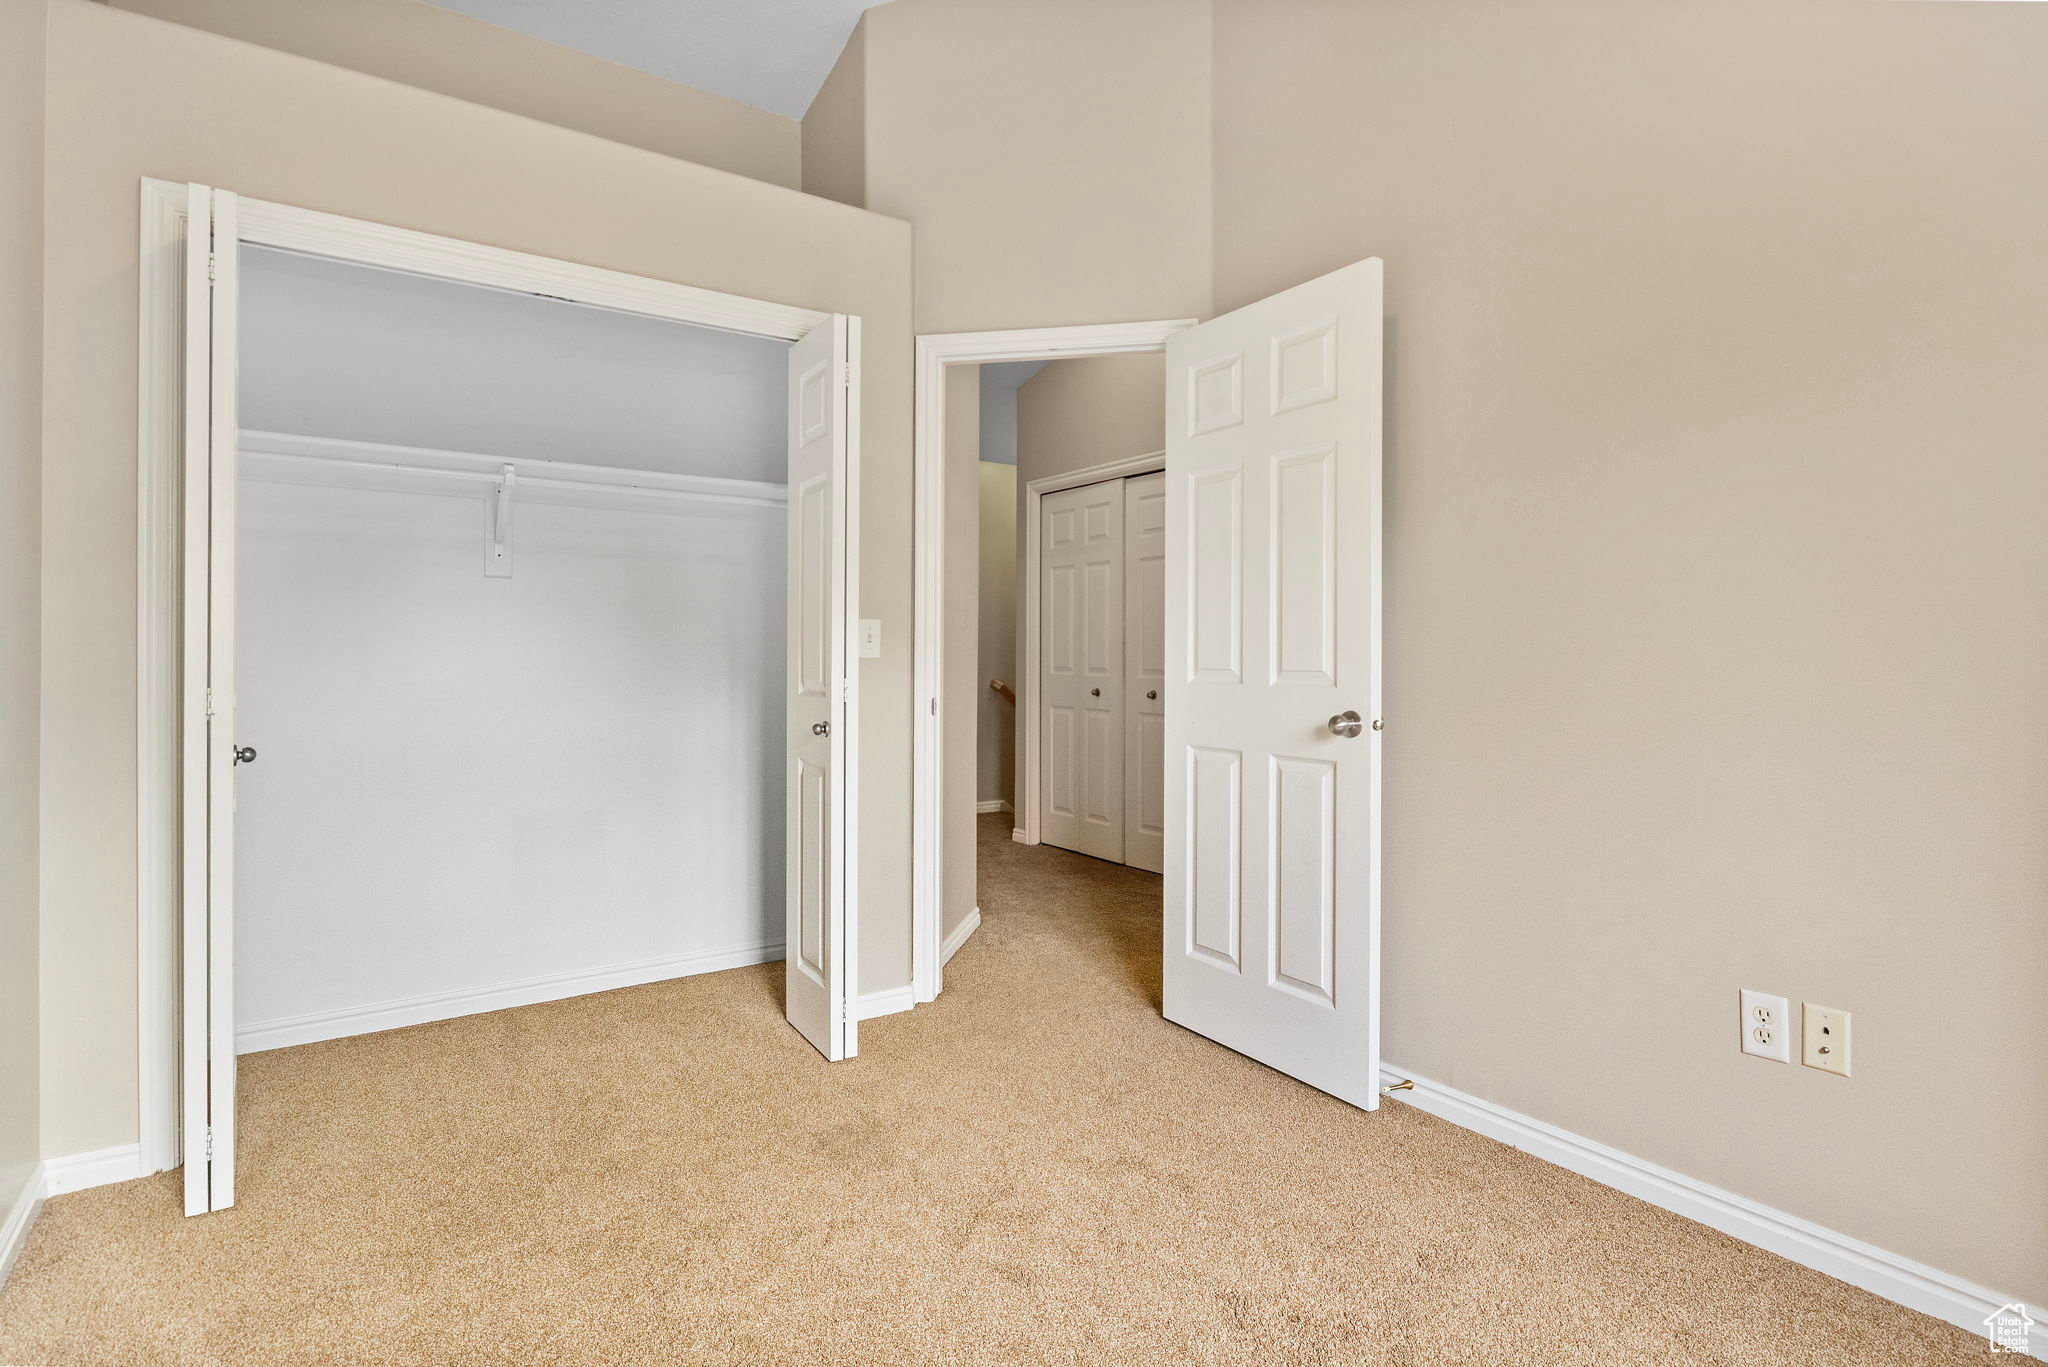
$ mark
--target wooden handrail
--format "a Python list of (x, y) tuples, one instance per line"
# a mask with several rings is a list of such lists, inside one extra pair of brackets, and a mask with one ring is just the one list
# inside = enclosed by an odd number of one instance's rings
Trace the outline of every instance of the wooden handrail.
[(1017, 701), (1016, 695), (1009, 685), (998, 679), (990, 679), (988, 685), (990, 689), (1008, 701), (1014, 706)]

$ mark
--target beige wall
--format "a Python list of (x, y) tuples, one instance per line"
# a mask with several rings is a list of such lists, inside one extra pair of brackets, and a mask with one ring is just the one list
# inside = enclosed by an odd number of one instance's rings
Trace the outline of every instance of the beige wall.
[(897, 0), (870, 11), (864, 21), (866, 206), (917, 225), (917, 331), (935, 332), (1193, 316), (1206, 310), (1209, 292), (1209, 0)]
[(977, 797), (982, 801), (1015, 802), (1016, 706), (987, 687), (988, 680), (1000, 679), (1017, 689), (1017, 596), (1016, 505), (1018, 490), (1015, 465), (985, 462), (979, 465), (979, 666), (977, 754)]
[[(1385, 1049), (1396, 1064), (2008, 1293), (2048, 1297), (2048, 589), (2048, 6), (1789, 0), (1216, 0), (1216, 303), (1226, 309), (1368, 254), (1386, 258), (1388, 296)], [(1852, 1080), (1738, 1054), (1735, 994), (1748, 986), (1854, 1012)]]
[[(1036, 480), (1164, 449), (1164, 353), (1057, 360), (1049, 363), (1020, 387), (1017, 394), (1017, 500), (1014, 526), (1016, 575), (1022, 583), (1026, 537), (1023, 489)], [(1015, 641), (1018, 661), (1024, 658), (1023, 622), (1019, 621)], [(1020, 728), (1014, 762), (1020, 771), (1025, 761)]]
[(978, 611), (980, 491), (979, 480), (980, 366), (964, 365), (947, 368), (944, 499), (946, 531), (940, 714), (945, 718), (940, 796), (942, 861), (941, 932), (950, 933), (977, 905), (975, 843), (978, 754), (976, 727), (980, 703)]
[(800, 130), (796, 121), (415, 0), (106, 0), (115, 6), (496, 108), (789, 188), (800, 183)]
[(0, 297), (7, 301), (0, 313), (0, 1218), (12, 1207), (39, 1159), (37, 1029), (39, 686), (39, 522), (43, 205), (43, 130), (45, 15), (43, 0), (0, 0)]
[(64, 758), (43, 772), (43, 1151), (68, 1155), (135, 1139), (135, 437), (137, 193), (141, 177), (202, 181), (249, 195), (749, 296), (862, 315), (866, 332), (861, 491), (862, 614), (885, 622), (883, 658), (862, 663), (861, 885), (860, 987), (869, 993), (909, 982), (909, 772), (910, 679), (909, 228), (899, 222), (461, 101), (78, 0), (54, 0), (51, 13), (48, 307), (44, 509), (44, 697), (47, 752)]
[(1052, 361), (1018, 389), (1017, 410), (1018, 488), (1035, 480), (1164, 449), (1164, 355), (1155, 352)]
[[(896, 0), (869, 11), (805, 123), (807, 186), (916, 224), (916, 331), (923, 333), (1197, 316), (1207, 309), (1210, 287), (1210, 0), (1032, 0)], [(942, 800), (942, 919), (949, 928), (973, 906), (979, 698), (968, 698), (965, 670), (975, 667), (974, 603), (948, 590), (948, 620), (967, 629), (946, 642)], [(949, 512), (948, 584), (972, 589), (976, 564), (973, 456), (947, 451)]]
[(865, 128), (865, 18), (857, 26), (801, 123), (802, 190), (857, 207), (866, 207)]

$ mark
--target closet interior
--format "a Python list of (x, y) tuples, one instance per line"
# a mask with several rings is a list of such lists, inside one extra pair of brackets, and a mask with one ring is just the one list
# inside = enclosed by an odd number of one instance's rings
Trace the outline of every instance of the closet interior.
[(781, 958), (784, 933), (784, 764), (789, 343), (253, 246), (242, 249), (237, 645), (238, 740), (254, 751), (237, 772), (235, 1018), (238, 1053), (292, 1045)]

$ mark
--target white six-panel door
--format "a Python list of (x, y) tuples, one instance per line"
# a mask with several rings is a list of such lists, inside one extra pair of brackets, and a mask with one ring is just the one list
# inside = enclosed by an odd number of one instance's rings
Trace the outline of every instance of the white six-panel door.
[(849, 434), (849, 320), (840, 315), (794, 343), (789, 356), (789, 609), (787, 662), (786, 879), (785, 1003), (787, 1019), (829, 1060), (849, 1055), (849, 965), (846, 961), (844, 788), (848, 670), (845, 603), (848, 543), (846, 497)]
[(1166, 475), (1154, 473), (1123, 479), (1125, 522), (1125, 668), (1123, 694), (1124, 764), (1124, 863), (1155, 873), (1162, 873), (1164, 850), (1165, 581)]
[(1040, 692), (1041, 838), (1044, 842), (1115, 862), (1124, 860), (1124, 808), (1123, 687), (1125, 667), (1124, 626), (1124, 530), (1123, 481), (1114, 479), (1045, 495), (1041, 500), (1041, 683)]
[(1225, 315), (1170, 340), (1167, 367), (1167, 829), (1165, 843), (1164, 1013), (1169, 1019), (1362, 1108), (1377, 1106), (1380, 706), (1381, 262), (1368, 260)]

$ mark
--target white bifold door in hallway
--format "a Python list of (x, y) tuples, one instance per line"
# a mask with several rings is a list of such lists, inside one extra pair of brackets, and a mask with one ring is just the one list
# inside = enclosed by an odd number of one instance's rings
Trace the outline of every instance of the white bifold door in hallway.
[(1189, 329), (1167, 343), (1166, 659), (1168, 664), (1163, 1011), (1170, 1020), (1368, 1110), (1378, 1103), (1382, 265), (1371, 259)]
[(1165, 476), (1157, 472), (1107, 480), (1047, 494), (1040, 500), (1040, 600), (1042, 613), (1039, 692), (1040, 838), (1046, 843), (1160, 873), (1164, 842), (1164, 642)]
[[(178, 899), (178, 1117), (188, 1214), (219, 1210), (235, 1201), (237, 779), (240, 774), (244, 853), (257, 849), (262, 777), (297, 762), (306, 773), (308, 748), (270, 747), (265, 738), (238, 733), (237, 644), (267, 643), (267, 659), (280, 655), (275, 638), (258, 633), (262, 581), (248, 578), (239, 606), (237, 588), (238, 537), (238, 487), (251, 434), (241, 430), (240, 378), (242, 244), (365, 266), (496, 292), (495, 297), (540, 295), (566, 310), (573, 304), (772, 340), (762, 408), (779, 428), (778, 383), (788, 415), (786, 523), (779, 480), (771, 498), (760, 482), (712, 475), (612, 474), (562, 458), (522, 456), (477, 472), (475, 457), (392, 445), (374, 460), (357, 460), (339, 486), (326, 474), (270, 483), (371, 490), (384, 497), (394, 479), (420, 485), (438, 507), (432, 526), (453, 525), (455, 549), (441, 563), (491, 589), (496, 607), (512, 604), (524, 588), (563, 583), (567, 553), (550, 562), (540, 552), (562, 546), (563, 512), (615, 511), (622, 490), (675, 507), (769, 509), (745, 514), (777, 530), (749, 541), (768, 547), (767, 568), (745, 582), (766, 584), (769, 642), (786, 641), (786, 658), (753, 672), (748, 717), (771, 714), (767, 757), (747, 772), (782, 783), (781, 801), (752, 804), (770, 873), (746, 897), (684, 886), (689, 873), (660, 872), (648, 905), (663, 909), (676, 900), (745, 901), (749, 916), (767, 925), (763, 957), (784, 956), (787, 1020), (828, 1060), (849, 1057), (857, 1047), (851, 999), (856, 915), (849, 893), (856, 696), (847, 619), (859, 590), (853, 543), (859, 353), (859, 320), (626, 276), (272, 204), (198, 186), (175, 188), (150, 182), (145, 191), (182, 210), (182, 280), (163, 275), (145, 247), (144, 369), (182, 380), (182, 439), (163, 442), (165, 469), (175, 466), (182, 481), (178, 530), (164, 537), (181, 552), (176, 630), (181, 673), (174, 691), (180, 741), (176, 811), (181, 883)], [(658, 610), (668, 599), (653, 591), (608, 602), (649, 658), (714, 658), (718, 649)], [(663, 727), (696, 732), (739, 727), (732, 716), (661, 690), (654, 705)], [(565, 888), (555, 926), (570, 923), (586, 939), (607, 866)], [(370, 687), (409, 708), (423, 695), (417, 653), (399, 657)], [(711, 783), (642, 740), (631, 753), (666, 788)], [(515, 746), (535, 733), (572, 734), (531, 708), (506, 725), (487, 727), (493, 745)], [(358, 768), (371, 784), (393, 769), (387, 736), (365, 736)], [(575, 543), (577, 563), (623, 564), (622, 539), (598, 535)], [(552, 647), (583, 662), (594, 658), (595, 631), (557, 638)], [(523, 830), (531, 842), (556, 838), (562, 809), (550, 808)], [(245, 930), (257, 925), (261, 887), (244, 872)], [(333, 465), (340, 458), (279, 449), (265, 457)], [(785, 452), (779, 432), (771, 427), (761, 458), (780, 466)], [(533, 673), (531, 657), (507, 652), (505, 674)], [(252, 495), (239, 512), (251, 527), (264, 506)], [(366, 840), (361, 862), (375, 864), (391, 854)], [(710, 440), (696, 430), (676, 434), (678, 448)], [(724, 677), (743, 677), (734, 658), (718, 658)], [(259, 691), (249, 688), (242, 719), (253, 716)], [(777, 381), (780, 344), (787, 344), (787, 375)], [(724, 794), (734, 809), (747, 807), (747, 792)], [(182, 304), (182, 335), (166, 331)], [(525, 547), (519, 577), (511, 572), (516, 547)], [(167, 232), (163, 257), (174, 257), (178, 241)], [(163, 383), (167, 412), (178, 382)], [(398, 524), (389, 518), (378, 526), (391, 539)], [(786, 635), (771, 614), (786, 609)], [(250, 770), (260, 742), (265, 767)], [(317, 962), (318, 955), (302, 944), (299, 957)], [(701, 528), (689, 545), (713, 539)]]

